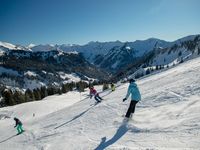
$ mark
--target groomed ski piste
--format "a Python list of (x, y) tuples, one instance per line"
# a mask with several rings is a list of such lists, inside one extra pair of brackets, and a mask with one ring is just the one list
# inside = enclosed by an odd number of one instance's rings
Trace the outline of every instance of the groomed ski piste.
[[(123, 118), (122, 115), (126, 113), (128, 107), (130, 102), (130, 98), (124, 102), (121, 101), (125, 97), (129, 83), (122, 84), (116, 88), (115, 92), (111, 92), (110, 90), (100, 93), (104, 100), (95, 106), (95, 100), (87, 97), (88, 91), (84, 93), (70, 92), (66, 94), (50, 96), (41, 101), (26, 103), (10, 107), (0, 108), (0, 150), (90, 150), (101, 150), (105, 149), (112, 150), (158, 150), (162, 149), (166, 150), (175, 149), (185, 150), (190, 149), (195, 150), (200, 149), (200, 57), (181, 64), (176, 67), (170, 69), (148, 77), (136, 81), (141, 92), (142, 100), (137, 104), (136, 111), (132, 119), (127, 123), (122, 123)], [(16, 136), (16, 129), (13, 128), (15, 124), (13, 117), (18, 117), (23, 123), (25, 131), (23, 134)], [(96, 87), (98, 91), (101, 91), (101, 87)]]

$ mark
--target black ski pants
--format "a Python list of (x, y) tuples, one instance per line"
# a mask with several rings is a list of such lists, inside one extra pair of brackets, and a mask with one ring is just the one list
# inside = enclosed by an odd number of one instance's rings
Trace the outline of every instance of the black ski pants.
[(132, 112), (133, 114), (135, 111), (136, 103), (137, 105), (138, 101), (131, 100), (130, 105), (125, 116), (125, 117), (129, 118)]
[(101, 102), (102, 99), (97, 93), (94, 97), (97, 102)]

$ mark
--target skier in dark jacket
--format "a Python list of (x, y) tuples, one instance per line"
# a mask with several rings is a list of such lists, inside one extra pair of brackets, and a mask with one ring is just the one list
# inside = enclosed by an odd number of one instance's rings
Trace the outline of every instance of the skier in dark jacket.
[(135, 80), (134, 79), (130, 79), (130, 85), (129, 85), (126, 97), (123, 99), (123, 102), (128, 99), (128, 98), (131, 93), (131, 102), (126, 114), (125, 117), (128, 118), (132, 117), (132, 115), (135, 111), (136, 104), (141, 100), (141, 95), (136, 83), (135, 84)]
[(89, 86), (90, 92), (90, 97), (91, 99), (94, 95), (94, 97), (97, 102), (100, 102), (104, 99), (102, 99), (92, 85), (90, 88)]
[(22, 123), (19, 119), (15, 117), (14, 119), (16, 123), (14, 127), (14, 128), (17, 127), (18, 134), (20, 134), (25, 131), (23, 129), (22, 127)]

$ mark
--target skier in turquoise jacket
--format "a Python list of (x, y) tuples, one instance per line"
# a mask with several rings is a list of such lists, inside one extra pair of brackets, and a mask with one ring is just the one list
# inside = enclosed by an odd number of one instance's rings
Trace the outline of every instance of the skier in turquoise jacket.
[(135, 111), (136, 104), (141, 100), (141, 95), (136, 83), (135, 84), (135, 80), (134, 79), (130, 79), (130, 85), (129, 85), (126, 97), (123, 99), (123, 102), (127, 100), (131, 93), (131, 102), (126, 114), (125, 117), (128, 118), (132, 117), (132, 115)]

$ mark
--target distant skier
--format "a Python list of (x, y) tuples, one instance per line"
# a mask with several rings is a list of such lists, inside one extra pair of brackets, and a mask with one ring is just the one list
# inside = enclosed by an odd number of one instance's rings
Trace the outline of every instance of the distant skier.
[(129, 80), (130, 84), (128, 88), (127, 94), (125, 98), (124, 97), (123, 102), (128, 99), (128, 98), (131, 93), (131, 102), (129, 107), (125, 116), (126, 118), (127, 119), (131, 117), (132, 117), (132, 115), (135, 111), (136, 104), (141, 100), (141, 95), (136, 83), (135, 84), (135, 80), (133, 79), (131, 79)]
[(89, 86), (90, 92), (90, 97), (91, 99), (94, 95), (94, 97), (97, 102), (101, 102), (103, 99), (99, 96), (99, 92), (98, 94), (97, 92), (92, 85), (90, 88)]
[(115, 91), (115, 86), (112, 82), (111, 84), (111, 90), (114, 91)]
[(14, 128), (17, 127), (18, 134), (20, 134), (25, 131), (23, 130), (22, 126), (22, 123), (19, 119), (15, 117), (14, 119), (16, 123), (16, 126), (15, 124)]

